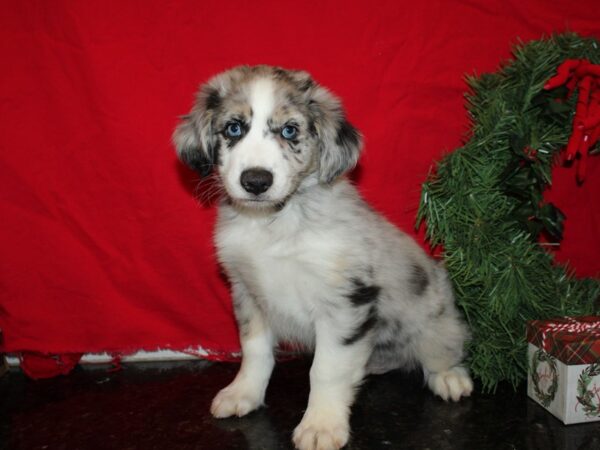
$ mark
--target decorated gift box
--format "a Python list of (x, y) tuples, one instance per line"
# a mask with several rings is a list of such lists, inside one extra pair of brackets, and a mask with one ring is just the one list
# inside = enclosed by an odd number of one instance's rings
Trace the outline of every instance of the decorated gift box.
[(528, 395), (534, 400), (566, 424), (580, 423), (600, 420), (600, 316), (568, 317), (544, 320), (535, 320), (527, 323), (528, 358), (529, 363), (528, 380)]

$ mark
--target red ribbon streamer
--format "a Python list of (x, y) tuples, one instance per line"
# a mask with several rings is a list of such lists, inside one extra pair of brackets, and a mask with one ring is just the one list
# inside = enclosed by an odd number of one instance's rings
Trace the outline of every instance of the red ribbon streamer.
[(579, 60), (567, 59), (557, 69), (557, 74), (546, 83), (544, 89), (549, 90), (566, 84), (570, 95), (576, 87), (579, 93), (571, 135), (565, 150), (565, 160), (568, 162), (577, 161), (576, 179), (580, 183), (584, 182), (589, 149), (593, 147), (600, 137), (600, 65), (595, 65), (584, 59)]
[(586, 322), (570, 317), (564, 317), (561, 322), (557, 322), (549, 321), (543, 324), (540, 328), (542, 335), (542, 347), (546, 349), (547, 343), (548, 336), (559, 332), (565, 332), (577, 335), (584, 333), (586, 333), (590, 339), (596, 339), (600, 338), (600, 321)]

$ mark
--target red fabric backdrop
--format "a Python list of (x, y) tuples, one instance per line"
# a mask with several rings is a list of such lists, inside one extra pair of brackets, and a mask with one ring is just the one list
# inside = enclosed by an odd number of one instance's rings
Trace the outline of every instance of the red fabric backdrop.
[[(366, 135), (366, 150), (356, 175), (360, 190), (373, 205), (404, 229), (412, 233), (421, 185), (433, 160), (459, 145), (468, 125), (463, 103), (464, 75), (492, 71), (509, 55), (512, 44), (567, 30), (600, 37), (600, 9), (595, 1), (404, 1), (189, 1), (53, 2), (42, 1), (2, 2), (0, 18), (0, 170), (1, 190), (0, 327), (5, 335), (0, 351), (72, 352), (126, 351), (199, 345), (214, 351), (237, 351), (238, 343), (227, 286), (216, 265), (211, 239), (215, 210), (195, 202), (196, 175), (178, 163), (169, 139), (179, 115), (188, 112), (196, 86), (218, 72), (235, 65), (264, 63), (305, 69), (343, 98), (350, 118)], [(559, 169), (551, 196), (568, 216), (560, 261), (570, 260), (580, 275), (598, 275), (600, 247), (599, 226), (600, 158), (592, 158), (584, 187), (576, 187), (573, 169)]]

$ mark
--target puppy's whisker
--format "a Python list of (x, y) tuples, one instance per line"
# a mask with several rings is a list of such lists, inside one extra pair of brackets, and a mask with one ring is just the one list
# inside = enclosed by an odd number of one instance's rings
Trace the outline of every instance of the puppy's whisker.
[(224, 190), (220, 188), (217, 187), (209, 191), (204, 192), (203, 194), (196, 198), (201, 202), (207, 204), (211, 204), (223, 196), (224, 192)]
[(213, 173), (200, 181), (196, 187), (194, 191), (194, 196), (196, 199), (198, 201), (205, 204), (210, 204), (216, 199), (222, 195), (225, 191), (220, 179), (217, 174)]

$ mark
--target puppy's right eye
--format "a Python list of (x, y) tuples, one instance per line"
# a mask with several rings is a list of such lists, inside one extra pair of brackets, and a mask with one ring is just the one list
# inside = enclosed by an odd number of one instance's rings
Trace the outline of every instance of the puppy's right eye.
[(287, 140), (291, 140), (297, 137), (298, 131), (298, 130), (295, 126), (291, 125), (287, 125), (282, 128), (281, 132), (281, 136), (285, 139)]
[(228, 137), (240, 137), (242, 134), (242, 129), (241, 125), (237, 122), (231, 122), (226, 126), (225, 133)]

